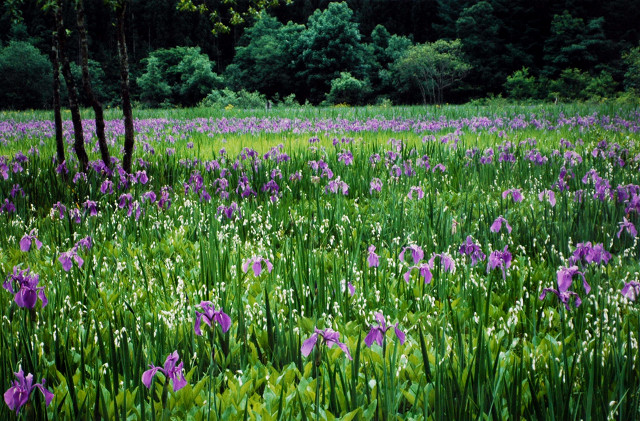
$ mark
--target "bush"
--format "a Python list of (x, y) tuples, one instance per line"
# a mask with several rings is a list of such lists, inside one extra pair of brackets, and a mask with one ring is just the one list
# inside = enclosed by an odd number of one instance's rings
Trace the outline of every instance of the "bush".
[(146, 68), (144, 73), (136, 80), (141, 90), (141, 99), (150, 105), (167, 104), (175, 104), (185, 106), (192, 106), (197, 104), (213, 89), (221, 87), (223, 83), (222, 79), (212, 71), (213, 64), (205, 54), (201, 53), (199, 47), (177, 47), (170, 49), (160, 49), (152, 52), (146, 60)]
[(37, 48), (27, 42), (19, 41), (12, 41), (4, 48), (0, 50), (0, 107), (15, 109), (49, 108), (52, 97), (52, 67), (47, 57), (40, 52)]
[(528, 68), (524, 67), (521, 70), (515, 71), (512, 75), (507, 77), (504, 87), (509, 97), (513, 99), (520, 100), (533, 99), (538, 97), (539, 91), (538, 84), (535, 77), (530, 75)]
[(367, 81), (362, 81), (355, 78), (348, 72), (341, 72), (339, 77), (331, 81), (331, 87), (330, 92), (326, 95), (327, 101), (332, 104), (339, 104), (362, 105), (369, 94), (371, 90)]
[(224, 108), (230, 105), (235, 108), (249, 109), (262, 108), (266, 107), (267, 103), (266, 96), (257, 92), (247, 92), (246, 90), (242, 90), (235, 92), (229, 89), (224, 89), (220, 90), (212, 90), (202, 102), (201, 105), (209, 107), (220, 108)]

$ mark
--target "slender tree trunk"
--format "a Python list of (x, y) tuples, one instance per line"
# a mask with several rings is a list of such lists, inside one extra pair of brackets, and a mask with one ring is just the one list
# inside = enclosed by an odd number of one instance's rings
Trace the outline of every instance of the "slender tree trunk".
[(58, 54), (57, 35), (55, 32), (52, 37), (52, 47), (50, 57), (53, 69), (53, 102), (55, 126), (56, 146), (56, 151), (57, 163), (60, 164), (65, 161), (65, 156), (63, 136), (61, 111), (60, 96), (60, 79)]
[(122, 2), (117, 12), (117, 37), (120, 62), (121, 86), (121, 94), (125, 131), (124, 153), (123, 160), (123, 168), (127, 173), (131, 173), (132, 167), (132, 159), (134, 144), (134, 134), (132, 108), (130, 98), (128, 57), (126, 43), (124, 26), (126, 2)]
[(86, 171), (88, 164), (88, 157), (84, 145), (84, 138), (76, 88), (71, 72), (68, 58), (65, 49), (66, 34), (63, 24), (61, 5), (58, 0), (55, 10), (59, 57), (62, 65), (62, 71), (67, 87), (70, 108), (74, 130), (74, 149), (79, 161), (81, 171)]
[(101, 104), (93, 92), (90, 79), (88, 64), (88, 45), (85, 22), (85, 12), (82, 0), (77, 0), (76, 5), (77, 24), (79, 32), (82, 76), (83, 87), (94, 111), (95, 117), (96, 134), (98, 139), (98, 143), (102, 160), (107, 168), (111, 168), (111, 160), (105, 135), (105, 128), (103, 108)]

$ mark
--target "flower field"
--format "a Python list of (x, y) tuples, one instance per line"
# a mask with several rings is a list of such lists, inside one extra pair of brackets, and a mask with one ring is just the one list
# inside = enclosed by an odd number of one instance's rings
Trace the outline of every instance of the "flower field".
[[(142, 114), (137, 122), (133, 174), (121, 171), (115, 158), (111, 170), (100, 161), (92, 121), (85, 120), (85, 138), (92, 161), (87, 172), (80, 172), (74, 155), (72, 123), (64, 123), (67, 162), (55, 162), (55, 129), (44, 115), (0, 114), (0, 314), (0, 386), (4, 396), (0, 419), (98, 419), (289, 420), (640, 419), (640, 251), (637, 229), (640, 218), (640, 112), (594, 107), (507, 108), (447, 107), (440, 109), (346, 109), (248, 114), (187, 115), (182, 111)], [(105, 127), (113, 156), (121, 156), (123, 123), (113, 118)]]

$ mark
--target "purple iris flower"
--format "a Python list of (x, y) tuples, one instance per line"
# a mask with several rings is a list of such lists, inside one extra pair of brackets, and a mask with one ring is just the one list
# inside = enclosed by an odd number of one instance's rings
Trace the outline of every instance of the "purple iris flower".
[(475, 244), (471, 236), (467, 236), (465, 242), (460, 246), (459, 253), (462, 255), (466, 255), (471, 257), (471, 265), (474, 266), (480, 261), (485, 260), (486, 256), (482, 251), (479, 245)]
[(444, 164), (440, 163), (438, 164), (437, 164), (432, 168), (432, 172), (434, 172), (437, 170), (438, 170), (443, 173), (446, 172), (446, 168)]
[(269, 273), (271, 273), (273, 267), (272, 263), (268, 260), (260, 256), (254, 256), (243, 263), (242, 269), (244, 273), (247, 273), (250, 265), (253, 270), (255, 278), (261, 275), (262, 269), (262, 262), (264, 262)]
[(141, 184), (144, 185), (148, 182), (148, 177), (145, 170), (141, 171), (137, 171), (136, 174), (136, 181)]
[(325, 193), (336, 193), (341, 192), (344, 196), (348, 195), (348, 191), (349, 187), (347, 183), (343, 181), (339, 177), (334, 180), (329, 181), (328, 185), (325, 188)]
[(374, 193), (372, 192), (374, 191), (381, 192), (382, 185), (383, 185), (382, 181), (378, 178), (373, 178), (370, 183), (370, 194)]
[(157, 367), (151, 364), (151, 368), (143, 373), (142, 378), (143, 384), (150, 389), (152, 380), (158, 371), (164, 374), (167, 379), (171, 379), (173, 382), (173, 391), (175, 392), (186, 386), (187, 382), (184, 376), (183, 365), (183, 361), (176, 365), (179, 359), (178, 351), (175, 351), (167, 357), (163, 367)]
[(559, 290), (564, 291), (568, 290), (572, 284), (573, 280), (573, 276), (578, 275), (582, 277), (583, 282), (583, 286), (587, 294), (590, 292), (591, 288), (587, 282), (585, 277), (583, 273), (579, 271), (577, 266), (572, 266), (570, 267), (564, 267), (560, 269), (557, 273), (557, 282)]
[[(14, 266), (13, 270), (13, 274), (8, 275), (2, 287), (13, 294), (14, 294), (14, 300), (19, 307), (31, 309), (35, 307), (37, 299), (40, 298), (43, 308), (47, 305), (48, 301), (44, 293), (44, 287), (42, 286), (38, 287), (39, 279), (39, 274), (30, 274), (30, 269), (23, 270), (19, 270), (18, 266)], [(14, 290), (14, 283), (17, 283), (18, 289)]]
[(545, 196), (546, 196), (551, 207), (554, 207), (556, 203), (555, 193), (551, 190), (546, 189), (542, 191), (541, 191), (538, 196), (539, 201), (543, 201)]
[(626, 283), (622, 290), (620, 291), (623, 296), (631, 301), (636, 301), (636, 300), (640, 294), (640, 282), (636, 281), (631, 281), (627, 283)]
[(440, 262), (444, 271), (447, 272), (451, 272), (451, 273), (455, 271), (455, 262), (452, 257), (449, 256), (444, 253), (440, 253), (438, 254), (434, 253), (429, 261), (429, 266), (434, 269), (435, 262), (435, 258), (438, 257), (440, 258)]
[(432, 279), (432, 275), (431, 270), (432, 268), (429, 263), (424, 263), (419, 266), (413, 266), (409, 267), (407, 271), (405, 272), (403, 276), (406, 283), (409, 283), (410, 276), (413, 269), (419, 269), (419, 275), (424, 278), (424, 283), (430, 283)]
[(370, 245), (368, 248), (369, 255), (368, 256), (368, 263), (369, 267), (379, 267), (379, 257), (375, 252), (376, 247), (374, 245)]
[(62, 266), (64, 271), (69, 271), (73, 264), (74, 259), (79, 268), (83, 267), (84, 260), (79, 256), (77, 251), (78, 249), (78, 245), (75, 245), (74, 247), (66, 252), (61, 253), (58, 259)]
[(546, 294), (550, 292), (555, 294), (558, 298), (564, 305), (567, 311), (570, 311), (570, 302), (572, 297), (574, 297), (573, 303), (576, 308), (580, 306), (582, 302), (578, 294), (572, 291), (568, 291), (567, 289), (570, 284), (563, 281), (562, 285), (560, 282), (560, 279), (558, 279), (558, 289), (550, 288), (544, 288), (539, 298), (541, 300), (545, 300)]
[[(371, 325), (370, 330), (364, 340), (366, 345), (370, 348), (375, 341), (379, 346), (383, 346), (383, 340), (387, 330), (391, 328), (391, 326), (387, 326), (384, 316), (381, 312), (375, 312), (375, 319), (378, 323), (378, 326)], [(405, 334), (398, 327), (398, 323), (396, 323), (394, 327), (395, 333), (401, 344), (404, 344), (405, 340)]]
[(348, 292), (349, 290), (349, 295), (352, 296), (355, 294), (355, 286), (350, 282), (348, 282), (347, 286)]
[(578, 243), (572, 257), (569, 260), (572, 265), (578, 262), (589, 264), (593, 263), (598, 264), (607, 264), (611, 257), (611, 255), (604, 247), (602, 243), (594, 245), (590, 242)]
[(92, 238), (89, 236), (86, 237), (81, 239), (76, 243), (74, 248), (78, 249), (82, 247), (86, 250), (90, 250), (92, 246)]
[(407, 196), (409, 199), (413, 199), (415, 194), (417, 199), (422, 199), (424, 196), (424, 191), (418, 186), (412, 186)]
[(629, 221), (626, 217), (623, 217), (623, 222), (619, 223), (620, 229), (617, 234), (617, 237), (620, 238), (622, 232), (626, 229), (629, 234), (630, 234), (633, 239), (637, 236), (637, 231), (633, 223)]
[(82, 181), (87, 182), (87, 177), (86, 173), (82, 172), (79, 172), (74, 175), (73, 180), (72, 180), (74, 184), (78, 184), (78, 182)]
[(89, 216), (97, 216), (98, 213), (97, 208), (97, 203), (94, 201), (90, 200), (86, 200), (83, 204), (84, 209), (88, 212)]
[(315, 333), (311, 335), (308, 339), (304, 341), (301, 347), (301, 353), (306, 357), (310, 354), (317, 342), (319, 337), (321, 337), (324, 343), (330, 348), (336, 345), (343, 350), (349, 359), (352, 360), (352, 358), (347, 346), (343, 343), (339, 341), (339, 332), (333, 330), (329, 328), (322, 330), (315, 328)]
[(490, 228), (490, 231), (496, 233), (500, 231), (502, 227), (503, 222), (509, 234), (511, 233), (512, 229), (512, 228), (504, 217), (501, 215), (494, 221)]
[(155, 203), (157, 197), (156, 196), (155, 192), (151, 191), (147, 191), (149, 192), (145, 192), (142, 196), (142, 201), (144, 202), (145, 200), (150, 202), (151, 203)]
[(113, 182), (110, 180), (105, 180), (101, 185), (100, 190), (102, 194), (112, 194), (113, 192)]
[(517, 189), (513, 188), (514, 189), (509, 189), (503, 192), (502, 194), (502, 198), (504, 199), (508, 196), (510, 195), (513, 200), (513, 201), (517, 203), (522, 201), (523, 200), (523, 196), (521, 192), (521, 189)]
[(33, 384), (33, 375), (30, 373), (25, 377), (23, 370), (21, 368), (15, 375), (18, 380), (14, 380), (13, 384), (4, 394), (4, 398), (5, 402), (12, 411), (15, 410), (17, 415), (21, 408), (26, 404), (33, 389), (38, 388), (45, 398), (46, 406), (49, 406), (54, 397), (53, 393), (44, 387), (45, 379), (43, 378), (41, 383)]
[(16, 211), (15, 205), (8, 199), (5, 199), (5, 200), (1, 207), (0, 208), (0, 214), (5, 213), (15, 213)]
[(66, 206), (59, 201), (53, 205), (52, 209), (52, 213), (56, 213), (54, 212), (57, 211), (59, 215), (59, 219), (63, 219), (65, 215), (66, 210)]
[(42, 246), (42, 242), (37, 238), (35, 233), (36, 229), (32, 229), (29, 234), (25, 234), (19, 242), (21, 251), (25, 252), (29, 252), (34, 242), (38, 251)]
[(11, 198), (15, 198), (19, 193), (23, 198), (25, 196), (25, 192), (24, 191), (19, 184), (14, 184), (11, 189), (10, 194)]
[(406, 247), (404, 247), (399, 256), (400, 261), (404, 261), (404, 256), (405, 252), (407, 249), (411, 251), (411, 254), (413, 259), (413, 263), (416, 264), (424, 257), (424, 253), (423, 251), (419, 246), (415, 245), (411, 245)]
[(56, 167), (56, 173), (61, 174), (68, 174), (68, 169), (66, 165), (66, 160), (64, 161)]
[(212, 323), (217, 322), (221, 325), (222, 331), (226, 333), (229, 329), (231, 325), (231, 318), (221, 309), (217, 311), (210, 301), (201, 301), (200, 306), (204, 312), (201, 313), (196, 310), (196, 319), (194, 327), (195, 333), (200, 336), (203, 335), (200, 328), (202, 319), (207, 325), (212, 326)]
[(353, 154), (349, 151), (348, 150), (344, 150), (343, 152), (338, 154), (338, 161), (343, 162), (345, 166), (348, 166), (352, 164), (354, 160)]
[(502, 269), (503, 279), (506, 279), (506, 270), (510, 267), (512, 258), (511, 254), (508, 250), (508, 246), (505, 246), (502, 251), (498, 250), (492, 252), (489, 257), (488, 261), (487, 270), (487, 274), (491, 270), (498, 268)]

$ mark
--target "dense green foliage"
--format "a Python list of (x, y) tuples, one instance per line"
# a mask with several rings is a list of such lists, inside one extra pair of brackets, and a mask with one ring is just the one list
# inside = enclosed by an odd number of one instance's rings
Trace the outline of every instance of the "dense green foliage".
[[(332, 3), (328, 0), (297, 0), (287, 5), (283, 3), (252, 19), (228, 13), (226, 1), (212, 23), (209, 15), (177, 9), (178, 0), (153, 0), (128, 4), (126, 20), (131, 65), (133, 98), (145, 105), (187, 106), (197, 103), (210, 93), (210, 88), (261, 93), (275, 102), (294, 93), (298, 102), (322, 103), (331, 90), (331, 83), (345, 71), (372, 89), (364, 95), (366, 103), (375, 103), (387, 99), (399, 104), (429, 102), (410, 78), (398, 79), (392, 69), (410, 47), (460, 39), (460, 60), (471, 65), (466, 75), (444, 91), (437, 101), (454, 102), (499, 95), (521, 100), (601, 100), (617, 96), (634, 97), (637, 91), (634, 51), (640, 40), (640, 0), (600, 2), (596, 1), (576, 2), (570, 0), (532, 4), (523, 0), (486, 0), (475, 2), (464, 0), (394, 1), (360, 0)], [(92, 2), (86, 5), (91, 57), (103, 70), (101, 91), (108, 97), (117, 93), (119, 80), (113, 11), (102, 2)], [(36, 2), (12, 2), (0, 8), (0, 48), (7, 48), (10, 41), (28, 42), (47, 55), (49, 50), (51, 19)], [(190, 81), (167, 81), (164, 67), (155, 51), (168, 51), (188, 55), (199, 47), (201, 53), (184, 58), (193, 66), (183, 70), (194, 73)], [(70, 30), (69, 57), (78, 58), (73, 2), (65, 2), (65, 21)], [(29, 97), (19, 101), (0, 96), (0, 108), (44, 107), (52, 101), (34, 100)], [(509, 90), (524, 67), (535, 81), (531, 96), (521, 89)], [(250, 4), (249, 0), (234, 2), (235, 10), (246, 10)], [(220, 33), (222, 26), (231, 26), (231, 32)], [(212, 12), (213, 2), (205, 2), (208, 12)], [(116, 104), (118, 100), (104, 98), (106, 104)], [(25, 55), (34, 53), (21, 44)], [(577, 85), (568, 80), (577, 78), (582, 81)], [(174, 57), (174, 67), (182, 58)], [(47, 73), (40, 81), (51, 78)]]
[(49, 106), (52, 98), (52, 67), (47, 57), (42, 54), (39, 50), (28, 42), (20, 41), (13, 41), (0, 51), (0, 107), (17, 109), (34, 108), (45, 108)]

